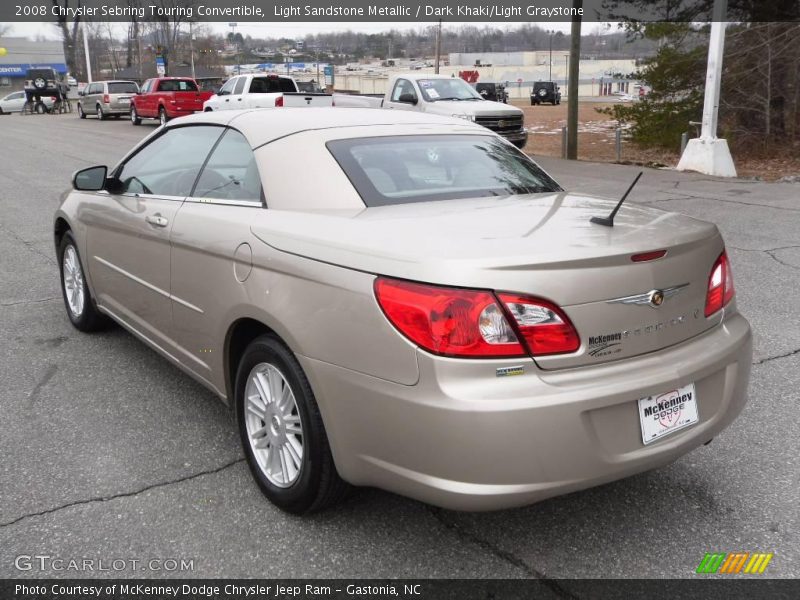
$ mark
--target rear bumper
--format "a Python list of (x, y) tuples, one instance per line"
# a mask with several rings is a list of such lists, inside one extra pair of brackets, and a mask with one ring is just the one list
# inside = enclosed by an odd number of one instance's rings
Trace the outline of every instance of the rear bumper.
[(103, 112), (107, 115), (123, 115), (123, 114), (127, 115), (130, 111), (131, 104), (129, 103), (125, 104), (117, 102), (113, 103), (105, 103), (101, 104)]
[(174, 106), (164, 105), (168, 118), (176, 118), (181, 116), (190, 115), (202, 111), (202, 105), (200, 108), (196, 108), (178, 107)]
[[(378, 487), (443, 507), (460, 510), (492, 510), (528, 504), (561, 494), (611, 481), (667, 464), (712, 438), (732, 422), (745, 405), (752, 355), (750, 324), (736, 313), (711, 331), (682, 344), (654, 354), (603, 365), (552, 372), (540, 372), (531, 361), (467, 361), (441, 358), (418, 352), (420, 376), (417, 385), (403, 386), (304, 357), (299, 357), (317, 395), (339, 472), (351, 483)], [(636, 399), (667, 391), (692, 382), (696, 385), (700, 421), (645, 447), (642, 440)], [(525, 375), (496, 378), (496, 367), (523, 364)]]

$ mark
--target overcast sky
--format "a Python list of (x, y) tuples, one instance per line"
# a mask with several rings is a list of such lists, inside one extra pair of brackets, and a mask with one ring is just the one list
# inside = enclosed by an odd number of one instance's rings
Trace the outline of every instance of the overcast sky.
[[(392, 23), (376, 22), (350, 22), (338, 23), (334, 22), (300, 23), (240, 23), (236, 29), (244, 36), (250, 35), (255, 38), (283, 37), (292, 38), (302, 38), (309, 34), (351, 30), (366, 33), (377, 33), (392, 29), (405, 30), (422, 28), (428, 25), (434, 25), (436, 21), (428, 22)], [(10, 23), (11, 30), (6, 35), (33, 38), (40, 36), (52, 39), (59, 39), (60, 35), (56, 26), (38, 23)], [(523, 23), (504, 24), (479, 22), (473, 23), (452, 22), (443, 24), (444, 28), (455, 28), (465, 25), (517, 28)], [(568, 33), (570, 29), (570, 22), (547, 22), (540, 26)], [(231, 30), (226, 23), (207, 23), (216, 33), (225, 34)], [(598, 23), (586, 23), (583, 28), (584, 34), (593, 31), (598, 27)], [(116, 24), (123, 36), (125, 23)]]

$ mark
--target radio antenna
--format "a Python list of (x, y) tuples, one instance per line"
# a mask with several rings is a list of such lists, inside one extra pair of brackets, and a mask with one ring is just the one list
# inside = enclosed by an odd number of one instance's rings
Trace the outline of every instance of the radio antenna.
[(631, 191), (639, 180), (643, 174), (641, 170), (608, 217), (591, 217), (590, 222), (601, 225), (610, 227), (614, 227), (614, 218)]

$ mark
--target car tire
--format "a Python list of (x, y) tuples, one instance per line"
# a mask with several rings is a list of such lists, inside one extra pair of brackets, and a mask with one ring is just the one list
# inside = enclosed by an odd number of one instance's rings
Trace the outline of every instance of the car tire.
[(97, 104), (96, 109), (96, 114), (98, 121), (102, 121), (106, 118), (101, 106)]
[(42, 90), (46, 88), (47, 86), (47, 81), (41, 77), (37, 78), (33, 81), (33, 86), (37, 89)]
[[(235, 387), (236, 419), (245, 456), (252, 474), (264, 495), (274, 504), (283, 510), (297, 515), (320, 510), (343, 500), (351, 487), (338, 476), (320, 412), (308, 380), (293, 353), (274, 335), (265, 335), (256, 339), (247, 347), (238, 366)], [(277, 387), (282, 398), (278, 401), (270, 398)]]
[(131, 122), (134, 126), (138, 126), (141, 125), (141, 119), (138, 115), (138, 113), (135, 107), (136, 106), (132, 106), (130, 110), (130, 118)]
[(167, 123), (169, 119), (168, 119), (166, 111), (164, 107), (160, 107), (158, 115), (159, 115), (159, 121), (161, 126), (163, 126)]
[(97, 310), (84, 276), (84, 271), (76, 243), (71, 233), (67, 231), (62, 237), (58, 250), (58, 258), (60, 267), (61, 289), (67, 315), (70, 321), (75, 328), (83, 332), (91, 332), (104, 328), (108, 323), (108, 319)]
[(80, 103), (78, 103), (77, 108), (78, 115), (80, 119), (86, 119), (86, 115)]

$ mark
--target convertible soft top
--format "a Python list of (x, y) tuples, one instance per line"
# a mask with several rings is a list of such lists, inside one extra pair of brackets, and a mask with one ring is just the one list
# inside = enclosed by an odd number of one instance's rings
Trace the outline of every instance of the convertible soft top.
[(220, 111), (199, 113), (169, 122), (171, 127), (205, 123), (233, 126), (243, 134), (254, 149), (278, 139), (304, 131), (347, 127), (423, 125), (452, 125), (462, 130), (466, 128), (474, 129), (477, 133), (486, 134), (486, 129), (463, 119), (439, 116), (409, 111), (380, 111), (371, 109), (349, 108), (291, 108), (257, 109), (237, 111)]

